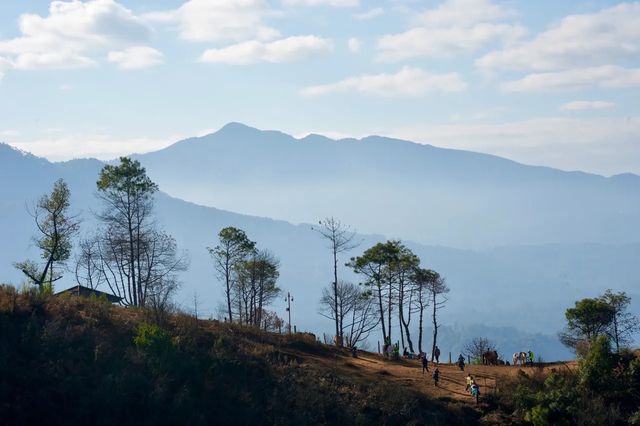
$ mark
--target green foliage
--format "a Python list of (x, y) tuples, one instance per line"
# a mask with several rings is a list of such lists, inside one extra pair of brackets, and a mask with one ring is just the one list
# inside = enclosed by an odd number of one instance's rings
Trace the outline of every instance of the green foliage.
[(97, 183), (97, 187), (99, 191), (107, 193), (124, 193), (134, 198), (148, 198), (158, 190), (158, 186), (146, 175), (146, 171), (137, 160), (132, 160), (127, 157), (120, 157), (120, 165), (108, 165), (104, 166), (100, 173)]
[(607, 391), (613, 385), (612, 380), (612, 372), (614, 364), (614, 360), (611, 351), (609, 341), (606, 336), (599, 336), (591, 342), (589, 353), (579, 362), (579, 375), (581, 384), (591, 391), (600, 392)]
[(63, 264), (69, 259), (72, 248), (72, 239), (79, 227), (79, 223), (74, 216), (69, 214), (71, 192), (64, 180), (60, 179), (55, 183), (51, 194), (45, 194), (39, 200), (32, 213), (38, 232), (38, 236), (34, 238), (35, 244), (41, 251), (41, 257), (44, 261), (44, 266), (40, 265), (34, 261), (28, 260), (16, 263), (15, 267), (24, 273), (30, 282), (41, 287), (46, 284), (50, 284), (62, 277), (59, 270), (53, 268), (58, 264)]
[(553, 424), (549, 421), (550, 416), (550, 410), (547, 408), (539, 405), (535, 406), (525, 413), (524, 419), (528, 422), (532, 423), (535, 426), (549, 426)]
[(593, 339), (601, 335), (606, 333), (613, 320), (615, 312), (612, 306), (605, 302), (599, 299), (595, 299), (585, 298), (575, 303), (575, 306), (566, 310), (565, 316), (567, 321), (567, 326), (565, 330), (561, 335), (561, 341), (566, 345), (575, 349), (582, 342), (589, 342)]
[(552, 373), (540, 384), (539, 378), (531, 378), (525, 375), (521, 376), (515, 393), (516, 405), (524, 414), (524, 419), (536, 425), (567, 425), (572, 423), (577, 411), (575, 404), (578, 394), (575, 377), (571, 375), (563, 375)]

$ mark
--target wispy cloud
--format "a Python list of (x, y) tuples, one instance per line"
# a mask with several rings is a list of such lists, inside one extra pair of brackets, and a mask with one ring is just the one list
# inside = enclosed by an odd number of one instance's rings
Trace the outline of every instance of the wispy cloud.
[(203, 42), (245, 41), (250, 39), (267, 40), (277, 38), (280, 34), (278, 30), (265, 23), (266, 19), (272, 12), (266, 0), (188, 0), (178, 8), (170, 10), (148, 13), (142, 16), (151, 23), (177, 25), (181, 38), (188, 41)]
[(488, 0), (447, 0), (438, 7), (424, 11), (412, 20), (413, 27), (403, 33), (388, 34), (381, 37), (378, 42), (379, 53), (376, 59), (387, 62), (398, 61), (416, 57), (446, 57), (468, 52), (473, 52), (491, 43), (498, 42), (512, 42), (525, 35), (526, 31), (522, 26), (514, 24), (498, 22), (513, 15), (511, 11)]
[(344, 7), (354, 7), (359, 5), (359, 0), (283, 0), (283, 3), (287, 5), (298, 6), (319, 6)]
[(574, 69), (563, 71), (530, 74), (521, 79), (502, 82), (501, 89), (506, 92), (562, 91), (588, 89), (594, 87), (613, 89), (640, 87), (640, 69), (630, 69), (618, 66), (609, 65), (605, 66)]
[(354, 19), (363, 21), (366, 20), (370, 20), (381, 16), (384, 15), (385, 11), (382, 7), (378, 7), (365, 11), (366, 12), (355, 13), (353, 16)]
[(458, 73), (434, 74), (426, 72), (418, 68), (404, 67), (399, 71), (393, 74), (385, 73), (352, 77), (333, 83), (308, 87), (303, 90), (302, 94), (306, 96), (318, 96), (336, 93), (345, 93), (352, 92), (375, 96), (392, 97), (413, 97), (436, 91), (451, 92), (457, 92), (464, 91), (468, 85), (462, 80)]
[(615, 107), (615, 103), (611, 102), (603, 101), (573, 101), (564, 104), (560, 106), (560, 110), (565, 111), (574, 111), (597, 110), (610, 109)]
[(109, 52), (108, 57), (109, 61), (117, 64), (119, 69), (128, 70), (135, 70), (152, 67), (164, 63), (163, 59), (164, 55), (159, 51), (153, 48), (145, 46), (135, 46), (119, 51), (113, 51)]
[(499, 50), (493, 51), (476, 60), (477, 66), (484, 69), (548, 71), (610, 64), (622, 59), (637, 58), (640, 52), (640, 2), (622, 3), (595, 13), (571, 15), (564, 18), (558, 24), (539, 34), (529, 41)]
[(259, 62), (282, 63), (295, 61), (315, 55), (325, 53), (332, 50), (332, 43), (330, 40), (311, 35), (304, 36), (295, 36), (282, 39), (267, 43), (261, 42), (256, 40), (244, 42), (218, 49), (208, 49), (201, 56), (198, 61), (208, 63), (238, 64), (240, 65), (253, 64)]

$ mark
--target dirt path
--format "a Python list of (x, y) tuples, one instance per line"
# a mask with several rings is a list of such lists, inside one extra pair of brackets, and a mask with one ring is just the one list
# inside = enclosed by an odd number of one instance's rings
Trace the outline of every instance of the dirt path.
[(357, 358), (347, 361), (365, 371), (383, 376), (390, 380), (396, 381), (420, 391), (432, 397), (458, 400), (475, 404), (474, 398), (465, 390), (467, 373), (471, 373), (475, 378), (483, 393), (493, 392), (496, 386), (496, 376), (480, 370), (488, 367), (472, 366), (466, 367), (464, 372), (459, 369), (457, 365), (443, 364), (438, 365), (440, 376), (439, 386), (436, 387), (431, 374), (437, 366), (431, 363), (429, 363), (429, 372), (422, 373), (422, 367), (420, 362), (416, 360), (403, 360), (395, 362), (388, 361), (376, 355), (370, 354), (364, 354)]
[(528, 374), (539, 368), (547, 370), (553, 368), (572, 368), (574, 363), (556, 363), (533, 367), (529, 366), (522, 367), (508, 366), (485, 366), (469, 365), (465, 366), (465, 371), (461, 371), (456, 364), (440, 364), (438, 367), (440, 371), (440, 381), (439, 386), (435, 386), (431, 374), (436, 366), (429, 362), (429, 372), (422, 373), (422, 367), (419, 360), (411, 360), (389, 361), (376, 354), (363, 352), (359, 354), (359, 358), (341, 357), (330, 360), (318, 357), (315, 361), (323, 363), (333, 362), (334, 366), (348, 369), (351, 374), (370, 379), (383, 378), (410, 387), (423, 393), (432, 398), (460, 402), (474, 406), (476, 405), (475, 400), (465, 389), (466, 383), (466, 376), (469, 372), (475, 379), (481, 390), (481, 395), (489, 395), (497, 390), (502, 379), (515, 376), (520, 369)]

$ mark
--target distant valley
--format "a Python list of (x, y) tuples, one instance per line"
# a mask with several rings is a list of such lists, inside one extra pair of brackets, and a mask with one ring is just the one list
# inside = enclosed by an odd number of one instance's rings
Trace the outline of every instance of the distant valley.
[[(214, 316), (222, 294), (205, 247), (215, 244), (216, 234), (224, 226), (238, 226), (262, 247), (271, 249), (281, 260), (280, 287), (294, 294), (293, 318), (301, 329), (330, 333), (331, 323), (317, 314), (321, 288), (331, 281), (329, 252), (309, 224), (332, 214), (361, 232), (362, 244), (350, 254), (355, 256), (371, 245), (386, 238), (403, 238), (426, 265), (444, 274), (452, 290), (443, 317), (442, 346), (458, 352), (470, 337), (487, 334), (506, 353), (533, 346), (547, 360), (569, 356), (554, 336), (563, 324), (563, 311), (578, 298), (595, 295), (609, 287), (628, 292), (636, 301), (640, 298), (637, 265), (640, 253), (637, 225), (640, 214), (640, 177), (629, 175), (610, 178), (522, 165), (487, 155), (448, 150), (379, 138), (339, 141), (313, 136), (299, 141), (279, 132), (264, 132), (234, 123), (209, 136), (185, 141), (158, 152), (136, 156), (163, 191), (157, 198), (157, 220), (176, 238), (180, 248), (188, 251), (192, 265), (183, 275), (178, 303), (191, 310), (195, 295), (204, 315)], [(1, 278), (19, 284), (22, 279), (11, 263), (34, 253), (29, 241), (35, 227), (24, 206), (46, 192), (59, 176), (68, 181), (73, 195), (73, 210), (82, 212), (84, 232), (91, 230), (96, 176), (103, 164), (96, 160), (76, 160), (56, 164), (0, 144), (0, 233), (5, 243), (0, 248)], [(358, 278), (344, 268), (343, 277), (354, 281)], [(180, 198), (224, 208), (207, 207), (184, 201)], [(71, 286), (71, 273), (58, 285)], [(282, 300), (275, 307), (283, 311)], [(232, 213), (230, 209), (251, 215)]]

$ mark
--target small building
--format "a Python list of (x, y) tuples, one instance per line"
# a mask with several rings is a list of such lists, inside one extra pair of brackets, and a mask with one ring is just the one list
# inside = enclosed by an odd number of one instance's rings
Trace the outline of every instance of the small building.
[(109, 293), (104, 292), (94, 289), (80, 285), (75, 286), (59, 292), (55, 294), (56, 296), (63, 295), (67, 295), (83, 297), (90, 297), (95, 296), (96, 298), (100, 298), (105, 297), (109, 302), (114, 303), (119, 303), (122, 299), (122, 298)]

